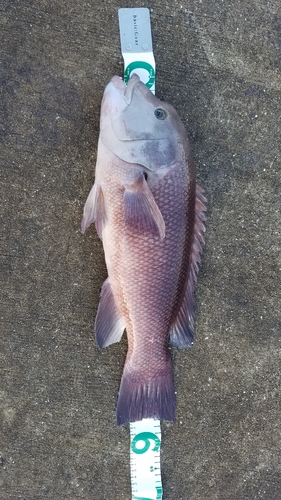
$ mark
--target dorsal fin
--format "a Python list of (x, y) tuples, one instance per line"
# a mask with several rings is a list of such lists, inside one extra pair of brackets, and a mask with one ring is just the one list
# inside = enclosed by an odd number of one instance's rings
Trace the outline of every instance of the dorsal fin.
[(197, 183), (196, 188), (195, 219), (194, 228), (194, 236), (192, 248), (191, 260), (185, 287), (185, 293), (176, 319), (170, 331), (170, 343), (180, 348), (190, 347), (193, 343), (194, 337), (194, 289), (197, 278), (197, 274), (201, 260), (202, 247), (204, 243), (204, 238), (206, 214), (206, 203), (207, 201), (204, 195), (204, 191)]

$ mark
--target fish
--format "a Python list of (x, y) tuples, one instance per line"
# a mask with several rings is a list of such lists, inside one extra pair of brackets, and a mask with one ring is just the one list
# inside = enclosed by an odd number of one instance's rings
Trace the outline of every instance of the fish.
[(126, 328), (128, 348), (120, 386), (116, 412), (117, 425), (149, 418), (161, 419), (174, 422), (176, 404), (172, 364), (168, 343), (179, 348), (192, 347), (194, 340), (194, 291), (204, 240), (206, 213), (206, 198), (203, 190), (196, 182), (191, 151), (185, 127), (173, 106), (158, 99), (140, 79), (137, 75), (133, 74), (126, 85), (120, 77), (114, 75), (106, 87), (101, 104), (100, 131), (94, 184), (85, 203), (81, 228), (83, 233), (93, 222), (103, 245), (108, 277), (102, 285), (100, 300), (95, 321), (95, 333), (97, 345), (103, 348), (120, 341)]

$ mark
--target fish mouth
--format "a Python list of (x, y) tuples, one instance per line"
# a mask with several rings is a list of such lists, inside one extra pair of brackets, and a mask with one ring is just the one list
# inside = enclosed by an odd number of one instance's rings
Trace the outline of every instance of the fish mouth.
[(125, 82), (118, 76), (114, 76), (111, 80), (111, 81), (116, 89), (122, 91), (123, 95), (123, 98), (128, 106), (131, 102), (134, 90), (140, 79), (138, 75), (134, 73), (130, 78), (126, 87)]

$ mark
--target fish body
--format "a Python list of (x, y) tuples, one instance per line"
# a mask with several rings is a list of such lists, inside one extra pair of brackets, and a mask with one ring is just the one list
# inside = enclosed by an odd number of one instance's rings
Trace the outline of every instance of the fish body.
[(125, 328), (128, 336), (128, 350), (120, 387), (117, 409), (117, 423), (121, 424), (146, 418), (155, 418), (175, 421), (175, 395), (171, 360), (168, 348), (168, 341), (181, 348), (191, 346), (193, 342), (193, 293), (203, 240), (205, 213), (205, 200), (202, 189), (196, 184), (189, 145), (184, 127), (178, 115), (172, 106), (157, 99), (139, 79), (137, 75), (133, 75), (126, 86), (119, 77), (113, 77), (105, 90), (101, 108), (101, 117), (95, 183), (86, 201), (82, 223), (83, 232), (93, 221), (103, 242), (108, 277), (103, 285), (95, 325), (97, 344), (102, 348), (120, 340)]

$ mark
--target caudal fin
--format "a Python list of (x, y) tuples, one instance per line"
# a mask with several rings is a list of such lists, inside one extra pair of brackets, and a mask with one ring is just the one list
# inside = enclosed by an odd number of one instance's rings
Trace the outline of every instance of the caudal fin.
[(116, 413), (117, 423), (119, 425), (129, 422), (138, 421), (144, 418), (151, 418), (162, 419), (174, 422), (175, 418), (175, 395), (172, 371), (172, 366), (164, 375), (146, 379), (133, 372), (126, 371), (122, 376)]

